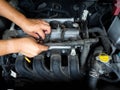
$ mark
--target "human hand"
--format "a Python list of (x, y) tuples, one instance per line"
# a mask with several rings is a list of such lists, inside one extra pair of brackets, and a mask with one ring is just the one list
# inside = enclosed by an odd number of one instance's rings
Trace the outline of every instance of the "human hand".
[(10, 43), (15, 43), (14, 48), (14, 49), (18, 51), (15, 52), (20, 53), (28, 57), (30, 57), (30, 58), (35, 56), (39, 54), (44, 51), (48, 50), (48, 46), (38, 44), (35, 39), (28, 37), (30, 38), (26, 38), (14, 39), (13, 42)]
[(38, 33), (42, 38), (43, 40), (45, 38), (45, 34), (50, 34), (51, 30), (50, 25), (46, 22), (44, 20), (36, 19), (29, 19), (24, 23), (26, 24), (24, 24), (20, 27), (24, 30), (23, 31), (30, 35), (34, 37), (39, 38)]

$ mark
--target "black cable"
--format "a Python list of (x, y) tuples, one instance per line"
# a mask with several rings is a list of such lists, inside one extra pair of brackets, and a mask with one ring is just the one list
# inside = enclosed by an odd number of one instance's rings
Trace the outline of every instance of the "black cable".
[[(109, 55), (110, 53), (111, 47), (111, 43), (109, 39), (106, 34), (105, 32), (104, 34), (104, 30), (100, 28), (96, 27), (89, 29), (88, 32), (91, 33), (95, 32), (99, 34), (101, 37), (101, 41), (104, 47), (104, 48)], [(103, 36), (103, 37), (102, 38), (102, 36)]]

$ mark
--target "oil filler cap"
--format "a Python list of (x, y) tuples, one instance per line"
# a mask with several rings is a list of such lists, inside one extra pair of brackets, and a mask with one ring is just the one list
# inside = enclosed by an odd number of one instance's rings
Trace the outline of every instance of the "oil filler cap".
[(104, 63), (108, 63), (111, 59), (111, 55), (110, 57), (109, 55), (105, 53), (101, 53), (95, 58), (98, 60)]

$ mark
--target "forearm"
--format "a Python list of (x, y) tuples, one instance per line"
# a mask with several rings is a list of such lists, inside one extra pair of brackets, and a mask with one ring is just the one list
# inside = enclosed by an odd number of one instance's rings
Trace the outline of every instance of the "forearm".
[(16, 44), (16, 40), (14, 39), (10, 39), (12, 40), (0, 40), (0, 56), (13, 53), (17, 53), (19, 51), (16, 46), (19, 46), (14, 44)]
[(27, 21), (26, 17), (21, 13), (13, 7), (7, 2), (5, 1), (7, 0), (0, 0), (0, 16), (2, 16), (10, 20), (15, 23), (19, 26), (21, 27), (25, 25), (23, 24), (27, 22)]

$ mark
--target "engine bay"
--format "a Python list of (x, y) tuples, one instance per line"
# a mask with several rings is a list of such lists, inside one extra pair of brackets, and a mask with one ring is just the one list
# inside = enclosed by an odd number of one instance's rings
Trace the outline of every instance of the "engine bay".
[[(116, 83), (120, 81), (120, 30), (119, 26), (120, 22), (120, 16), (117, 10), (120, 6), (119, 5), (119, 0), (63, 0), (23, 0), (9, 0), (10, 3), (27, 17), (32, 18), (42, 19), (49, 23), (51, 27), (51, 33), (39, 44), (44, 44), (49, 46), (49, 50), (44, 52), (33, 58), (26, 59), (25, 56), (18, 53), (2, 56), (0, 58), (0, 62), (2, 77), (5, 81), (9, 82), (15, 82), (24, 84), (26, 82), (30, 83), (31, 82), (65, 82), (80, 81), (84, 78), (86, 78), (87, 85), (90, 89), (95, 90), (97, 86), (99, 79), (108, 83)], [(2, 35), (1, 39), (19, 38), (24, 37), (28, 37), (28, 35), (22, 31), (23, 30), (11, 21), (7, 28), (2, 27), (2, 24), (7, 25), (5, 22), (1, 21), (1, 27), (5, 30)], [(118, 3), (118, 8), (117, 6)]]

